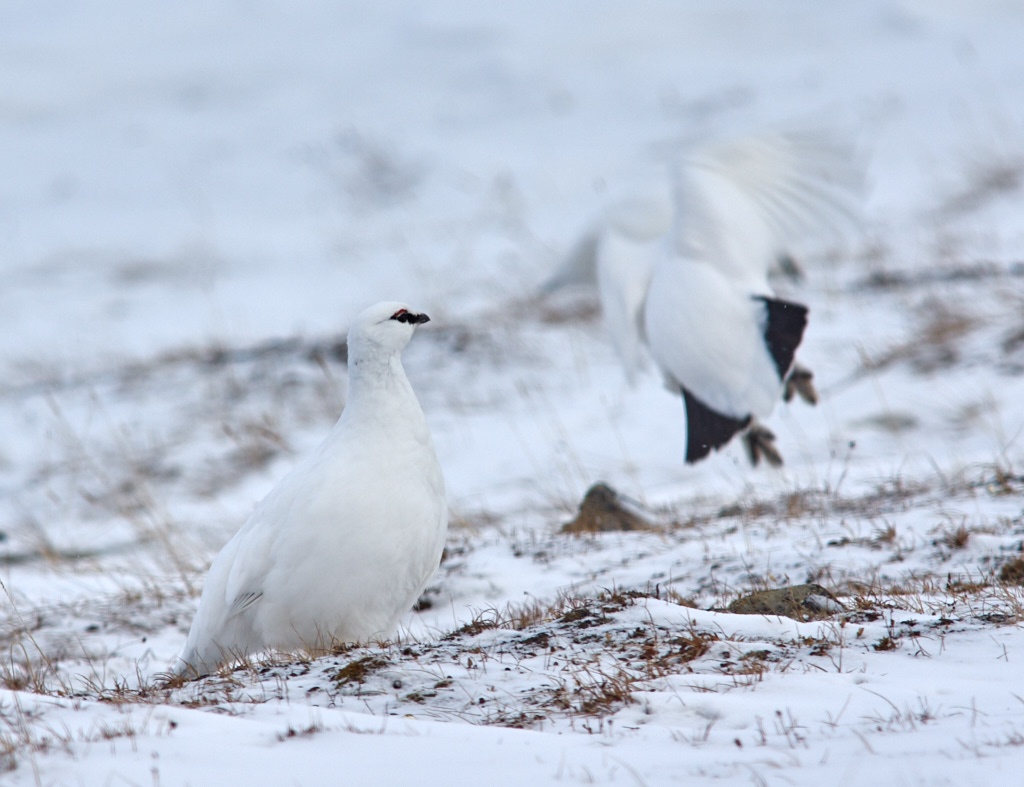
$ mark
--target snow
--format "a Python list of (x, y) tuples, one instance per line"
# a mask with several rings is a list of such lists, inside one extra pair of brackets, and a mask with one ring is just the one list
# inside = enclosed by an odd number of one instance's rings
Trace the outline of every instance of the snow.
[[(491, 784), (1010, 784), (1017, 778), (1024, 727), (1018, 663), (1024, 648), (1021, 584), (997, 581), (1024, 539), (1024, 223), (1020, 211), (1024, 116), (1024, 11), (1014, 2), (713, 3), (557, 4), (184, 2), (165, 9), (106, 0), (85, 6), (50, 0), (0, 11), (0, 333), (0, 653), (0, 767), (8, 784), (216, 783)], [(782, 470), (750, 469), (736, 445), (691, 468), (683, 465), (683, 404), (650, 373), (629, 388), (586, 292), (539, 299), (537, 289), (614, 195), (654, 176), (676, 145), (762, 130), (826, 127), (863, 148), (871, 184), (861, 238), (799, 250), (806, 280), (772, 284), (812, 310), (799, 360), (815, 371), (820, 406), (780, 405), (768, 423), (787, 462)], [(408, 301), (432, 316), (406, 353), (406, 367), (430, 423), (451, 496), (448, 555), (425, 597), (431, 606), (407, 616), (399, 640), (316, 658), (276, 658), (177, 689), (154, 685), (182, 647), (209, 561), (266, 492), (333, 424), (346, 398), (343, 332), (362, 307), (384, 298)], [(821, 621), (730, 614), (728, 604), (748, 591), (812, 581), (831, 589), (848, 611)], [(572, 537), (558, 531), (598, 479), (635, 501), (653, 529)]]

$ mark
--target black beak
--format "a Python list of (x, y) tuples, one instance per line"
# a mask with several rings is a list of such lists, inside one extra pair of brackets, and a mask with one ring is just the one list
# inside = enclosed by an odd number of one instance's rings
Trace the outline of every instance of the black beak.
[(425, 313), (421, 313), (416, 315), (412, 321), (418, 324), (422, 324), (430, 321), (429, 316)]

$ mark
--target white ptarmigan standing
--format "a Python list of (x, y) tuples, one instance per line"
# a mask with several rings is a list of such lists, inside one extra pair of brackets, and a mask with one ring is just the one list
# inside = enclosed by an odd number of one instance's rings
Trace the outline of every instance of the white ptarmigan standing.
[(430, 319), (400, 302), (382, 302), (358, 315), (348, 334), (349, 396), (341, 417), (327, 438), (276, 485), (212, 562), (186, 644), (174, 672), (192, 678), (210, 673), (227, 660), (267, 649), (315, 651), (335, 644), (388, 637), (417, 599), (439, 565), (447, 528), (447, 505), (442, 474), (423, 413), (401, 363), (401, 353), (418, 326)]

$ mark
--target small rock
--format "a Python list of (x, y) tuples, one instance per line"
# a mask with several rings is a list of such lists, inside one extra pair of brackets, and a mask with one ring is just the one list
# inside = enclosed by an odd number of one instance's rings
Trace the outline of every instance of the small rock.
[(616, 491), (604, 483), (599, 482), (593, 485), (587, 492), (579, 507), (579, 511), (575, 519), (563, 525), (560, 532), (571, 533), (647, 530), (657, 529), (650, 523), (629, 509)]
[(740, 614), (751, 614), (784, 616), (799, 620), (823, 619), (846, 610), (829, 591), (817, 584), (805, 584), (796, 586), (789, 586), (772, 590), (756, 592), (733, 601), (727, 608), (729, 612)]

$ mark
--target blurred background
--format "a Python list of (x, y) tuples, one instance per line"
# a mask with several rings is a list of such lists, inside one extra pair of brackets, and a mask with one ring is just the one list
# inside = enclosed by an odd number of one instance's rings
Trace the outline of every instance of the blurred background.
[(185, 2), (162, 8), (108, 0), (87, 4), (50, 1), (6, 6), (0, 13), (0, 307), (0, 367), (6, 385), (26, 382), (45, 372), (195, 343), (247, 341), (264, 336), (343, 329), (355, 309), (383, 295), (413, 299), (446, 313), (467, 313), (501, 294), (522, 294), (544, 278), (610, 192), (662, 166), (668, 149), (720, 136), (776, 127), (827, 127), (862, 145), (870, 163), (872, 236), (904, 258), (931, 253), (938, 244), (971, 243), (976, 255), (1019, 257), (1024, 230), (1015, 210), (978, 219), (979, 190), (1015, 191), (1019, 183), (1024, 102), (1024, 9), (1016, 2), (872, 0), (847, 6), (788, 2), (522, 2), (505, 8), (469, 3)]
[[(481, 520), (545, 503), (571, 509), (589, 483), (603, 477), (645, 500), (719, 488), (733, 495), (773, 477), (748, 473), (740, 455), (682, 470), (683, 408), (651, 375), (629, 392), (591, 305), (547, 310), (535, 293), (612, 198), (664, 175), (668, 159), (691, 145), (774, 129), (819, 129), (849, 142), (866, 167), (864, 217), (859, 233), (826, 254), (792, 296), (811, 305), (812, 321), (800, 354), (818, 373), (825, 400), (817, 409), (782, 408), (775, 427), (789, 443), (786, 483), (823, 485), (845, 477), (846, 462), (864, 460), (863, 483), (909, 468), (991, 461), (1019, 444), (1014, 387), (1022, 366), (1020, 265), (1024, 244), (1020, 191), (1024, 160), (1024, 8), (1017, 2), (870, 0), (854, 4), (719, 2), (521, 2), (503, 7), (442, 0), (414, 3), (187, 1), (163, 8), (109, 0), (87, 4), (46, 0), (0, 10), (0, 495), (11, 554), (37, 554), (62, 543), (90, 544), (200, 532), (208, 549), (222, 543), (254, 501), (336, 417), (344, 398), (343, 338), (350, 317), (379, 298), (409, 300), (434, 318), (407, 356), (411, 376), (434, 426), (456, 511)], [(200, 571), (209, 555), (173, 561)]]

